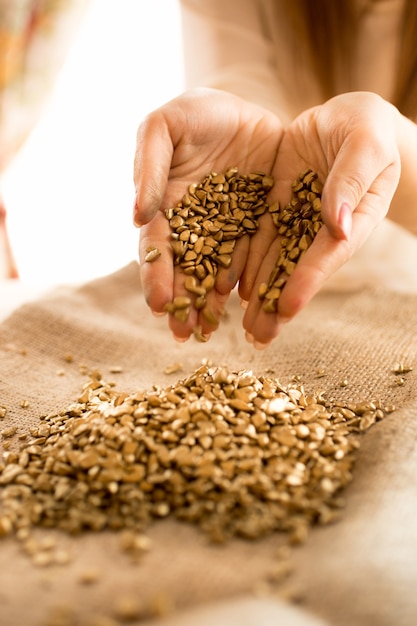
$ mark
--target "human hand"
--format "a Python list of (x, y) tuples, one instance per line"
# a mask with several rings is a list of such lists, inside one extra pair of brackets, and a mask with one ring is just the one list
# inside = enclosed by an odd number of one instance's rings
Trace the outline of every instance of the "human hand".
[(278, 199), (282, 207), (291, 199), (291, 184), (303, 169), (310, 168), (316, 171), (324, 184), (321, 207), (323, 226), (287, 281), (280, 296), (277, 313), (266, 313), (258, 296), (259, 285), (267, 280), (280, 251), (280, 239), (269, 215), (262, 216), (257, 233), (251, 239), (247, 265), (240, 281), (239, 290), (242, 299), (249, 302), (242, 322), (249, 341), (254, 341), (257, 347), (265, 346), (279, 333), (282, 323), (289, 321), (301, 311), (322, 286), (324, 282), (360, 248), (375, 227), (386, 215), (399, 181), (401, 168), (396, 136), (397, 109), (377, 95), (367, 92), (359, 92), (337, 96), (320, 106), (307, 110), (297, 117), (285, 132), (272, 174), (276, 182), (271, 200)]
[[(163, 314), (166, 306), (177, 296), (188, 295), (184, 287), (185, 275), (173, 262), (170, 225), (165, 215), (165, 209), (175, 206), (182, 197), (191, 183), (198, 182), (211, 172), (223, 172), (232, 166), (244, 173), (261, 170), (267, 174), (272, 170), (283, 131), (280, 121), (270, 112), (225, 92), (205, 89), (189, 91), (168, 103), (148, 116), (138, 129), (134, 177), (136, 191), (135, 222), (140, 227), (140, 243), (139, 250), (142, 280), (146, 301), (155, 314)], [(228, 295), (240, 278), (247, 259), (250, 238), (246, 235), (238, 240), (233, 252), (231, 265), (227, 268), (219, 268), (214, 287), (207, 295), (207, 304), (216, 319), (220, 320)], [(200, 328), (203, 336), (208, 336), (218, 325), (210, 322), (192, 307), (188, 319), (182, 322), (170, 314), (169, 325), (177, 340), (186, 340), (196, 327)], [(151, 263), (144, 262), (148, 248), (158, 248), (161, 254), (157, 260)]]

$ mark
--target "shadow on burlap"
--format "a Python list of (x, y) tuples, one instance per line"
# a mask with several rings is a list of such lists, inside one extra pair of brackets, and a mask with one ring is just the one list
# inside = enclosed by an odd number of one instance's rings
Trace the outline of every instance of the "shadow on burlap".
[[(61, 289), (18, 310), (0, 326), (0, 404), (9, 408), (0, 428), (18, 425), (18, 436), (38, 421), (39, 415), (65, 408), (76, 399), (87, 378), (79, 366), (100, 370), (105, 380), (116, 380), (117, 389), (130, 392), (157, 384), (165, 387), (195, 370), (204, 358), (233, 369), (251, 368), (256, 375), (270, 371), (285, 384), (298, 374), (308, 391), (325, 389), (327, 395), (344, 400), (379, 398), (398, 409), (362, 435), (352, 484), (345, 490), (346, 507), (338, 524), (313, 529), (306, 543), (294, 551), (295, 568), (290, 583), (301, 592), (305, 617), (299, 621), (282, 613), (284, 624), (313, 624), (315, 615), (333, 625), (414, 626), (417, 622), (417, 523), (417, 296), (371, 289), (348, 293), (324, 293), (315, 299), (266, 351), (258, 352), (244, 341), (238, 300), (233, 293), (225, 321), (209, 342), (178, 344), (172, 340), (164, 318), (153, 318), (143, 301), (136, 262), (113, 274), (78, 288)], [(44, 569), (35, 568), (11, 537), (0, 542), (0, 626), (42, 626), (53, 607), (73, 607), (81, 626), (93, 614), (111, 615), (115, 599), (126, 592), (147, 598), (163, 595), (172, 599), (178, 611), (251, 594), (267, 576), (283, 538), (279, 534), (254, 542), (235, 540), (224, 546), (211, 545), (197, 529), (168, 519), (151, 525), (148, 533), (154, 546), (137, 565), (121, 552), (117, 536), (109, 532), (58, 538), (73, 557), (71, 564)], [(399, 360), (415, 367), (401, 387), (391, 369)], [(96, 585), (80, 585), (79, 573), (96, 566), (101, 574)], [(267, 618), (251, 621), (246, 613), (239, 624), (279, 623)], [(182, 363), (182, 371), (169, 375), (163, 372), (167, 364)], [(319, 368), (326, 370), (325, 378), (317, 378)], [(115, 366), (121, 366), (121, 373), (110, 373)], [(70, 353), (74, 360), (70, 363), (64, 358)], [(339, 386), (342, 379), (349, 381), (346, 387)], [(215, 623), (223, 624), (217, 613)]]

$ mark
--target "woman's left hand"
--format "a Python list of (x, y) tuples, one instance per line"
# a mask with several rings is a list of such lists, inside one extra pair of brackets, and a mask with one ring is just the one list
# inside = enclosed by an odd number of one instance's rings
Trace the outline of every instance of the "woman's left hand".
[(267, 345), (279, 332), (281, 324), (290, 320), (303, 309), (331, 275), (352, 257), (387, 213), (400, 178), (401, 167), (396, 135), (399, 112), (395, 107), (377, 95), (369, 92), (356, 92), (338, 96), (321, 105), (305, 111), (295, 119), (285, 132), (272, 173), (276, 182), (273, 192), (283, 207), (291, 198), (291, 184), (303, 169), (310, 168), (317, 172), (321, 181), (325, 183), (322, 194), (322, 217), (324, 225), (288, 280), (280, 295), (277, 313), (264, 312), (258, 296), (259, 284), (267, 281), (280, 251), (280, 239), (269, 215), (262, 216), (263, 224), (251, 240), (247, 264), (239, 285), (241, 299), (248, 302), (243, 322), (248, 338), (260, 346)]

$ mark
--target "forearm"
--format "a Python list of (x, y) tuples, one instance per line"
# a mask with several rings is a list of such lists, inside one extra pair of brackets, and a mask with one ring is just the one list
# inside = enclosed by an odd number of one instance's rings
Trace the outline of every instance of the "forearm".
[(180, 0), (181, 9), (186, 87), (190, 88), (203, 86), (227, 91), (270, 110), (277, 114), (283, 122), (288, 122), (292, 116), (288, 113), (287, 98), (277, 74), (274, 55), (271, 51), (271, 43), (264, 28), (266, 18), (263, 12), (262, 2), (253, 0), (211, 0)]

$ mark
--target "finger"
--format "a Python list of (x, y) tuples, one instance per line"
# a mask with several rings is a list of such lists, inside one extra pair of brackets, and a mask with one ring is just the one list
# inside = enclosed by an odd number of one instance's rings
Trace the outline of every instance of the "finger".
[(247, 234), (237, 239), (231, 258), (231, 262), (228, 268), (219, 267), (216, 276), (215, 287), (217, 292), (222, 295), (228, 295), (236, 285), (240, 278), (247, 262), (250, 246), (250, 238)]
[(375, 226), (374, 211), (368, 212), (360, 208), (353, 214), (352, 234), (349, 241), (334, 238), (325, 226), (318, 233), (312, 245), (298, 263), (293, 273), (289, 278), (283, 290), (279, 300), (277, 314), (266, 313), (259, 304), (244, 321), (245, 328), (254, 338), (258, 343), (268, 343), (276, 336), (284, 323), (289, 321), (305, 307), (323, 286), (326, 280), (351, 258), (354, 252), (359, 249)]
[[(155, 312), (160, 313), (164, 312), (164, 308), (167, 303), (172, 301), (173, 297), (174, 270), (169, 223), (162, 212), (158, 212), (152, 221), (148, 224), (141, 227), (140, 232), (139, 253), (141, 273), (141, 277), (145, 299), (149, 307)], [(146, 261), (148, 253), (153, 250), (160, 251), (160, 256), (150, 263)]]
[(174, 337), (180, 341), (186, 341), (191, 335), (194, 329), (197, 325), (197, 321), (198, 313), (194, 306), (195, 298), (185, 289), (185, 276), (181, 269), (177, 266), (174, 270), (173, 293), (173, 299), (182, 297), (189, 300), (190, 304), (169, 314), (169, 327)]
[(147, 223), (154, 217), (162, 202), (165, 192), (174, 151), (173, 143), (167, 122), (162, 112), (158, 110), (148, 116), (138, 128), (136, 150), (134, 161), (134, 180), (136, 196), (134, 206), (134, 224), (139, 227)]
[(257, 276), (252, 289), (242, 322), (243, 327), (252, 340), (262, 344), (269, 343), (279, 332), (279, 327), (280, 323), (277, 315), (263, 311), (262, 306), (262, 302), (258, 296), (258, 290), (261, 283), (267, 283), (270, 275), (271, 270), (274, 266), (280, 252), (280, 240), (275, 238), (264, 256)]
[(352, 132), (346, 139), (338, 153), (325, 181), (322, 196), (322, 212), (323, 220), (332, 235), (339, 239), (349, 239), (352, 229), (352, 214), (359, 205), (366, 193), (378, 193), (385, 199), (384, 208), (381, 218), (386, 214), (399, 180), (400, 174), (400, 162), (397, 149), (387, 141), (380, 140), (376, 141), (374, 137), (369, 141), (364, 141), (363, 132)]
[(179, 267), (175, 274), (174, 287), (174, 297), (180, 295), (185, 296), (191, 300), (190, 311), (187, 320), (182, 323), (174, 318), (171, 325), (173, 333), (178, 337), (186, 338), (197, 329), (200, 334), (209, 337), (218, 327), (224, 314), (225, 306), (231, 291), (235, 286), (241, 274), (246, 260), (249, 244), (249, 236), (244, 236), (238, 239), (231, 257), (231, 264), (228, 268), (219, 267), (216, 274), (214, 287), (209, 290), (204, 294), (193, 293), (185, 289), (187, 278)]
[(264, 214), (258, 221), (259, 226), (257, 231), (250, 241), (248, 254), (239, 285), (239, 294), (244, 301), (249, 301), (257, 277), (266, 252), (270, 247), (277, 235), (277, 231), (269, 214)]
[(367, 233), (371, 230), (368, 217), (358, 213), (354, 215), (355, 228), (363, 229), (360, 239), (356, 233), (351, 236), (349, 241), (344, 239), (340, 240), (334, 238), (325, 226), (321, 228), (310, 248), (300, 260), (285, 286), (280, 297), (278, 307), (278, 319), (282, 322), (287, 322), (302, 310), (322, 287), (328, 277), (338, 270), (352, 255), (356, 246), (359, 247), (366, 236), (362, 225), (357, 223), (364, 221)]
[(203, 335), (209, 337), (219, 326), (224, 316), (225, 312), (226, 304), (230, 294), (230, 292), (223, 294), (218, 292), (216, 288), (215, 288), (207, 294), (206, 302), (204, 307), (198, 311), (198, 318), (197, 325)]

